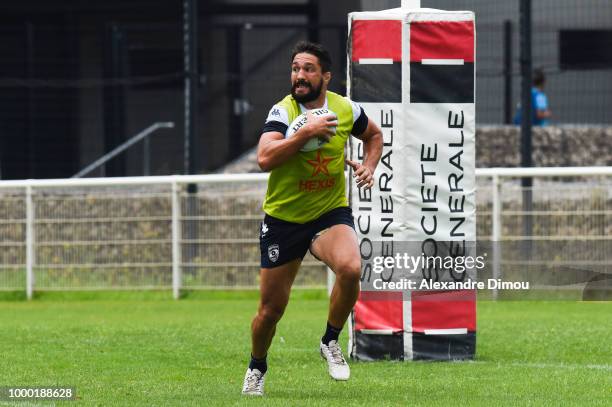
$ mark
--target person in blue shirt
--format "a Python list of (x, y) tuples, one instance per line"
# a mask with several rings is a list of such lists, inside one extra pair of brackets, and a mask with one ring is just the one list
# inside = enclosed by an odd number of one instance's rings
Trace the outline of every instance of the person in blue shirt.
[[(545, 80), (544, 72), (540, 69), (535, 69), (533, 75), (533, 86), (531, 90), (532, 106), (532, 124), (535, 126), (546, 126), (549, 124), (549, 120), (551, 116), (551, 112), (549, 108), (547, 96), (544, 92)], [(514, 124), (520, 125), (521, 121), (521, 108), (519, 104), (517, 108), (517, 112), (514, 118)]]

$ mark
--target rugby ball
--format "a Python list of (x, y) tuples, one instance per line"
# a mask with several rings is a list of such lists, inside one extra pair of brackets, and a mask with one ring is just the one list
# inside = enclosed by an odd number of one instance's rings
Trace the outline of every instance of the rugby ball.
[[(298, 130), (306, 124), (307, 120), (307, 114), (303, 113), (293, 120), (289, 126), (284, 137), (288, 138), (292, 137)], [(318, 149), (329, 141), (322, 137), (313, 137), (299, 150), (303, 152), (313, 151)], [(314, 115), (319, 116), (331, 114), (337, 117), (335, 113), (329, 109), (323, 108), (316, 109), (309, 111)], [(329, 127), (335, 134), (336, 130), (336, 127)]]

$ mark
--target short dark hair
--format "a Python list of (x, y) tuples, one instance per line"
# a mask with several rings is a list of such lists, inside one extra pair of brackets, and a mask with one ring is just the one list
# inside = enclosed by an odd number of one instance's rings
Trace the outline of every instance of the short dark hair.
[(544, 85), (545, 81), (545, 76), (544, 71), (540, 68), (536, 68), (533, 72), (532, 80), (534, 85), (539, 86), (540, 86)]
[(313, 55), (317, 57), (323, 73), (328, 72), (331, 70), (332, 61), (328, 51), (320, 44), (307, 41), (299, 41), (294, 47), (292, 51), (291, 62), (293, 62), (294, 57), (299, 53), (308, 53)]

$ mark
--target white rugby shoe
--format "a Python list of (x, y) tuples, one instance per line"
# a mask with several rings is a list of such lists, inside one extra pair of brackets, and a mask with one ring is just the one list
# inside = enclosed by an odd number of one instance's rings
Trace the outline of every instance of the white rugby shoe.
[(264, 392), (264, 387), (265, 373), (262, 374), (260, 370), (256, 369), (252, 369), (248, 368), (244, 380), (242, 391), (242, 395), (257, 396), (263, 396)]
[(331, 340), (327, 346), (321, 342), (320, 345), (320, 352), (322, 357), (327, 361), (329, 374), (334, 380), (344, 381), (348, 380), (350, 376), (350, 368), (343, 356), (342, 351), (337, 341)]

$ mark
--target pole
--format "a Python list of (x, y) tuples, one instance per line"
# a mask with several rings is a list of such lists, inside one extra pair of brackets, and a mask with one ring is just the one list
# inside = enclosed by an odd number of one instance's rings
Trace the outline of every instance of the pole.
[[(522, 108), (521, 121), (521, 166), (525, 168), (533, 166), (532, 159), (532, 102), (531, 98), (532, 76), (532, 30), (531, 7), (531, 0), (520, 0), (520, 52), (521, 74), (522, 78), (521, 87), (521, 104)], [(530, 177), (522, 177), (521, 182), (523, 193), (523, 236), (526, 238), (525, 255), (529, 255), (531, 246), (527, 240), (532, 234), (532, 220), (530, 214), (532, 207), (532, 191), (533, 179)]]
[(242, 142), (244, 106), (244, 101), (242, 89), (241, 45), (241, 40), (242, 26), (232, 26), (227, 29), (227, 69), (229, 74), (228, 91), (229, 100), (233, 105), (228, 109), (229, 137), (228, 160), (233, 159), (241, 153), (242, 149)]
[[(343, 80), (340, 81), (340, 88), (341, 94), (346, 95), (348, 79), (347, 62), (346, 58), (340, 58), (339, 60), (340, 64), (340, 68), (339, 72), (343, 75)], [(345, 27), (341, 27), (337, 29), (339, 37), (339, 44), (347, 44), (347, 33)]]
[(505, 20), (503, 25), (504, 39), (503, 41), (504, 45), (504, 58), (503, 62), (504, 68), (504, 124), (512, 124), (513, 109), (512, 96), (512, 22), (509, 20)]
[(416, 9), (421, 7), (421, 1), (419, 0), (401, 0), (401, 8), (406, 9)]
[(143, 141), (143, 176), (150, 176), (150, 141), (149, 137), (145, 137)]
[[(184, 174), (194, 174), (196, 170), (196, 147), (195, 143), (197, 130), (198, 93), (198, 83), (199, 77), (197, 59), (198, 54), (197, 37), (197, 23), (198, 19), (197, 0), (183, 0), (184, 10), (184, 57), (185, 79), (185, 108), (184, 139), (185, 143), (184, 150)], [(193, 216), (197, 210), (197, 184), (187, 184), (186, 217)], [(191, 219), (185, 222), (185, 231), (188, 239), (197, 239), (197, 221)], [(195, 255), (195, 245), (188, 245), (185, 254), (185, 261), (189, 263)]]
[[(35, 90), (31, 87), (27, 87), (27, 108), (26, 112), (27, 116), (26, 124), (27, 128), (27, 136), (28, 166), (27, 172), (32, 179), (36, 178), (37, 172), (36, 164), (35, 137), (35, 119), (34, 104)], [(28, 80), (33, 80), (35, 72), (34, 49), (34, 29), (31, 22), (27, 22), (25, 27), (26, 33), (25, 59), (26, 63), (25, 69)]]
[(35, 251), (34, 220), (35, 213), (34, 208), (33, 191), (31, 186), (27, 186), (26, 189), (26, 296), (28, 300), (31, 300), (33, 296), (34, 278)]
[[(501, 186), (499, 177), (497, 174), (492, 176), (492, 237), (491, 235), (493, 259), (492, 277), (494, 280), (501, 278), (501, 235), (502, 231), (501, 206)], [(498, 291), (496, 287), (492, 292), (492, 300), (498, 300)]]
[(198, 79), (197, 48), (197, 18), (198, 14), (197, 9), (197, 0), (183, 0), (183, 34), (184, 56), (184, 162), (184, 174), (194, 174), (196, 171), (196, 159), (195, 138), (197, 130), (198, 94)]
[(319, 42), (319, 28), (318, 26), (319, 22), (319, 18), (318, 1), (314, 0), (310, 0), (308, 4), (308, 8), (307, 15), (309, 28), (307, 29), (308, 40), (314, 42)]
[[(125, 85), (114, 83), (103, 88), (104, 120), (104, 152), (107, 153), (125, 141), (126, 134), (125, 125)], [(104, 71), (105, 79), (112, 80), (123, 79), (126, 75), (126, 46), (124, 33), (118, 24), (113, 23), (107, 26), (104, 62)], [(126, 176), (126, 159), (123, 157), (104, 166), (102, 176)]]
[(180, 299), (181, 277), (181, 243), (180, 245), (181, 231), (180, 227), (181, 223), (180, 217), (181, 215), (181, 209), (180, 205), (181, 201), (180, 194), (180, 188), (177, 182), (173, 182), (172, 185), (172, 279), (173, 299)]

